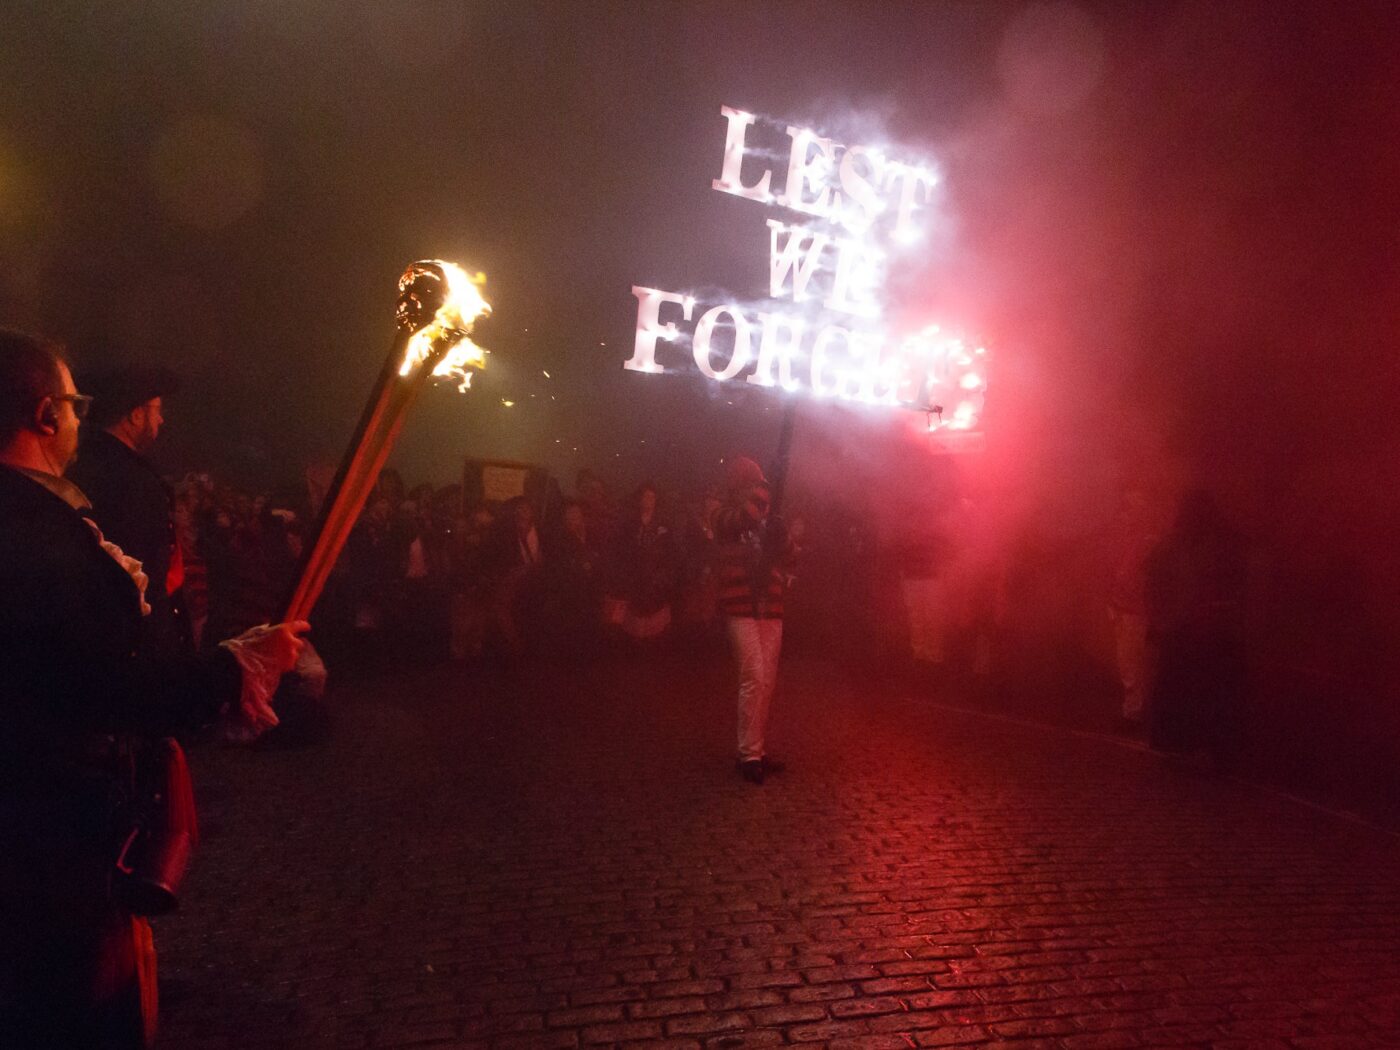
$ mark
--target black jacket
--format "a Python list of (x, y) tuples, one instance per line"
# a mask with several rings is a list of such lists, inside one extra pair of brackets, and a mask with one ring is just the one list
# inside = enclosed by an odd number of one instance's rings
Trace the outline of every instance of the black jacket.
[(141, 616), (135, 583), (99, 543), (81, 514), (43, 483), (16, 470), (0, 468), (0, 787), (0, 969), (0, 1043), (9, 1037), (21, 1045), (97, 1046), (108, 1022), (94, 996), (94, 976), (122, 963), (121, 944), (130, 941), (130, 923), (111, 897), (110, 878), (122, 837), (130, 827), (130, 753), (141, 739), (162, 736), (209, 721), (239, 696), (242, 675), (234, 658), (222, 649), (205, 656), (154, 657), (140, 642)]
[[(50, 845), (94, 852), (88, 859), (99, 863), (105, 844), (70, 837), (77, 826), (99, 834), (124, 768), (112, 759), (124, 738), (159, 737), (209, 722), (240, 694), (241, 672), (232, 655), (222, 650), (208, 656), (154, 657), (139, 646), (141, 620), (136, 585), (100, 545), (82, 515), (37, 481), (12, 468), (0, 467), (0, 719), (0, 836), (25, 835), (24, 852), (44, 852)], [(0, 841), (0, 868), (11, 858), (12, 841)]]
[(103, 531), (104, 537), (119, 545), (125, 553), (140, 560), (150, 581), (146, 599), (153, 609), (143, 626), (144, 642), (158, 652), (174, 652), (190, 647), (187, 623), (177, 596), (167, 595), (166, 586), (176, 543), (172, 515), (174, 493), (147, 459), (104, 430), (95, 430), (85, 434), (79, 455), (67, 476), (80, 487), (93, 506), (90, 515)]
[(151, 582), (151, 590), (163, 594), (174, 546), (172, 519), (172, 493), (166, 482), (146, 459), (106, 431), (96, 430), (85, 434), (78, 457), (67, 476), (80, 487), (92, 504), (92, 517), (102, 529), (104, 536), (122, 548), (125, 553), (140, 560)]
[(0, 748), (34, 758), (51, 744), (84, 734), (133, 733), (156, 736), (209, 721), (223, 705), (237, 698), (240, 681), (236, 660), (223, 651), (212, 657), (161, 658), (138, 652), (141, 615), (134, 582), (109, 554), (102, 550), (84, 516), (38, 482), (13, 469), (0, 467), (0, 700), (6, 721)]

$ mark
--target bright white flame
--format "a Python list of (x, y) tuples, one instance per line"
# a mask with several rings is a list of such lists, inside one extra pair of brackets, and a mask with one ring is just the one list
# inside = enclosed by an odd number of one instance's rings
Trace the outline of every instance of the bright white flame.
[(484, 273), (469, 274), (453, 263), (439, 262), (448, 286), (445, 300), (429, 324), (414, 334), (409, 340), (399, 374), (406, 377), (417, 366), (435, 356), (441, 342), (450, 344), (430, 373), (435, 378), (450, 377), (458, 381), (458, 389), (464, 391), (470, 387), (471, 369), (479, 369), (485, 366), (485, 351), (471, 340), (469, 336), (475, 321), (492, 312), (481, 291), (486, 279)]

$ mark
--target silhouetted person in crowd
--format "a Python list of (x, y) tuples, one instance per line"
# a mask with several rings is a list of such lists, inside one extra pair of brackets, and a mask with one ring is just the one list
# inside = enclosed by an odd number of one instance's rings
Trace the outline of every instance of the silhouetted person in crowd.
[(717, 620), (718, 602), (718, 588), (716, 571), (717, 547), (714, 529), (715, 517), (722, 504), (719, 487), (709, 487), (688, 510), (680, 540), (681, 556), (681, 582), (678, 600), (678, 621), (693, 641), (700, 641), (708, 634)]
[(582, 507), (590, 534), (600, 550), (609, 550), (613, 541), (617, 524), (616, 517), (603, 482), (591, 469), (583, 468), (576, 475), (575, 498)]
[[(145, 1045), (155, 1032), (154, 950), (145, 916), (168, 899), (158, 880), (171, 872), (148, 869), (143, 845), (166, 821), (152, 821), (151, 795), (136, 791), (130, 756), (154, 738), (217, 720), (244, 739), (277, 723), (268, 701), (280, 678), (297, 660), (304, 623), (260, 628), (204, 656), (158, 654), (139, 643), (148, 580), (134, 559), (102, 535), (83, 491), (64, 476), (78, 448), (79, 424), (86, 406), (57, 347), (31, 336), (0, 330), (0, 709), (5, 715), (0, 754), (0, 1038), (5, 1047), (128, 1050)], [(169, 795), (161, 814), (176, 819)]]
[(398, 471), (392, 468), (385, 468), (380, 473), (376, 482), (375, 495), (388, 501), (391, 511), (397, 513), (405, 498), (406, 490), (402, 477)]
[(1123, 693), (1121, 716), (1125, 728), (1137, 728), (1146, 720), (1153, 661), (1148, 646), (1148, 616), (1146, 594), (1148, 561), (1158, 543), (1145, 494), (1137, 489), (1125, 493), (1112, 540), (1113, 573), (1109, 596), (1109, 615), (1114, 631), (1116, 665)]
[(1243, 604), (1247, 568), (1243, 538), (1226, 520), (1214, 497), (1199, 489), (1184, 496), (1175, 523), (1148, 559), (1145, 596), (1150, 630), (1157, 652), (1157, 666), (1149, 711), (1151, 744), (1159, 749), (1181, 753), (1205, 750), (1221, 767), (1231, 765), (1239, 750), (1241, 731), (1241, 706), (1244, 683)]
[(902, 513), (896, 545), (901, 596), (907, 617), (909, 651), (916, 669), (925, 674), (941, 671), (944, 667), (953, 619), (953, 552), (943, 509), (936, 510), (929, 504), (910, 504)]
[(441, 650), (446, 639), (448, 611), (444, 575), (445, 554), (442, 534), (438, 531), (435, 513), (435, 489), (427, 483), (415, 487), (401, 506), (399, 517), (407, 543), (404, 550), (401, 588), (402, 602), (394, 617), (405, 639), (414, 643), (419, 656)]
[(372, 491), (348, 539), (344, 554), (347, 572), (347, 589), (353, 610), (353, 626), (356, 633), (367, 639), (376, 639), (388, 620), (389, 611), (396, 602), (400, 563), (394, 506), (389, 497)]
[(481, 654), (490, 607), (490, 590), (487, 575), (487, 566), (494, 527), (491, 511), (484, 504), (468, 507), (462, 505), (460, 490), (451, 534), (446, 545), (446, 569), (451, 596), (449, 652), (453, 660), (471, 660)]
[(576, 499), (563, 502), (560, 525), (548, 545), (548, 590), (554, 629), (562, 648), (571, 655), (582, 656), (596, 645), (600, 611), (600, 577), (601, 555), (590, 533), (583, 506)]
[(209, 576), (210, 600), (207, 633), (214, 642), (276, 618), (294, 575), (296, 552), (290, 540), (286, 520), (266, 500), (249, 500), (241, 511), (217, 515), (205, 531), (203, 549)]
[(508, 501), (503, 508), (489, 558), (488, 569), (493, 585), (492, 601), (494, 617), (509, 655), (522, 656), (533, 639), (531, 630), (535, 625), (535, 601), (545, 560), (545, 554), (535, 519), (534, 509), (529, 500), (522, 496)]
[(193, 634), (183, 602), (184, 563), (173, 518), (174, 492), (146, 457), (159, 437), (164, 421), (164, 398), (177, 392), (178, 380), (167, 368), (128, 367), (94, 375), (87, 383), (94, 396), (90, 426), (85, 432), (79, 456), (69, 475), (92, 503), (92, 516), (107, 537), (140, 562), (150, 582), (147, 600), (153, 610), (143, 623), (145, 643), (170, 653), (193, 646)]
[(825, 542), (816, 545), (814, 556), (821, 564), (811, 572), (813, 577), (825, 579), (830, 590), (822, 622), (826, 629), (826, 640), (833, 656), (847, 669), (866, 668), (878, 659), (879, 648), (876, 619), (871, 613), (879, 604), (879, 542), (872, 517), (858, 507), (842, 501), (831, 506), (825, 516), (824, 527)]
[(310, 535), (317, 523), (336, 470), (336, 464), (327, 457), (315, 456), (308, 460), (296, 482), (276, 491), (271, 502), (274, 509), (290, 511), (294, 518), (297, 534), (303, 537)]
[(671, 603), (677, 583), (678, 551), (672, 531), (661, 519), (658, 509), (658, 494), (655, 485), (645, 481), (635, 491), (630, 515), (621, 523), (617, 536), (615, 586), (625, 603), (621, 624), (625, 635), (635, 639), (656, 638), (669, 628), (671, 620)]

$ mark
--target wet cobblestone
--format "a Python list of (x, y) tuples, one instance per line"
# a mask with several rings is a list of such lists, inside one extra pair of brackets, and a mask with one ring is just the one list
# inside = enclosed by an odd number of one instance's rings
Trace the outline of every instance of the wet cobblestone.
[(433, 670), (340, 688), (336, 737), (306, 750), (194, 752), (206, 836), (181, 913), (159, 922), (165, 1049), (436, 1047), (440, 1048), (715, 1047), (1107, 1047), (1400, 1048), (1400, 845), (1391, 837), (1101, 741), (989, 720), (844, 678), (818, 662), (788, 664), (775, 707), (774, 741), (790, 769), (756, 789), (734, 775), (726, 669), (720, 654), (708, 661), (526, 670), (515, 677)]

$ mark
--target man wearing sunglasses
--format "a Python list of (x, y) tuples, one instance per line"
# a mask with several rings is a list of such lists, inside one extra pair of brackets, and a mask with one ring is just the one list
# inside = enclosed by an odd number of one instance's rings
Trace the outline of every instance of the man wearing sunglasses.
[(0, 713), (0, 966), (0, 1046), (125, 1050), (146, 1045), (154, 1030), (154, 956), (148, 927), (119, 860), (136, 834), (130, 756), (146, 741), (221, 718), (230, 730), (253, 735), (277, 721), (266, 700), (299, 654), (304, 623), (257, 628), (207, 656), (154, 657), (139, 644), (146, 578), (138, 563), (105, 538), (90, 518), (83, 490), (63, 476), (78, 449), (80, 421), (87, 405), (57, 347), (35, 337), (0, 329)]
[(720, 601), (738, 674), (738, 770), (747, 782), (761, 786), (766, 774), (779, 772), (782, 766), (767, 755), (765, 747), (766, 730), (781, 649), (783, 620), (783, 600), (794, 551), (780, 522), (769, 519), (770, 489), (761, 469), (754, 460), (740, 456), (728, 466), (728, 502), (716, 512), (714, 529), (718, 547)]

